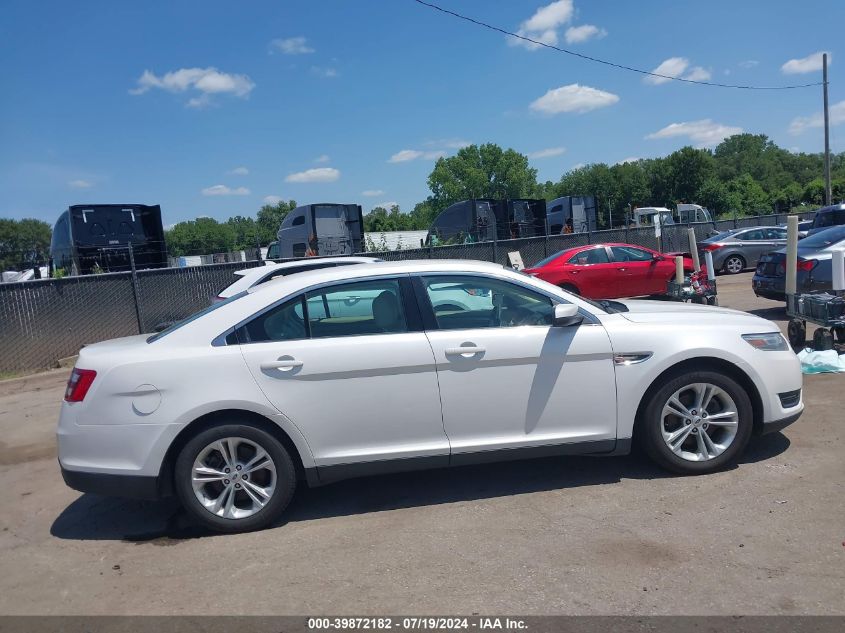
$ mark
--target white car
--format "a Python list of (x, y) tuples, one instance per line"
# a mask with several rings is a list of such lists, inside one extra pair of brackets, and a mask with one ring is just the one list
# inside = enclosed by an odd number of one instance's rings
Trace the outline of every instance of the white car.
[(381, 262), (380, 258), (353, 256), (339, 257), (308, 258), (280, 263), (267, 262), (264, 266), (260, 266), (236, 271), (233, 274), (239, 278), (223, 290), (214, 298), (213, 302), (221, 301), (250, 288), (277, 278), (310, 270), (357, 264)]
[[(750, 314), (714, 307), (650, 301), (591, 303), (542, 281), (492, 264), (466, 261), (411, 261), (321, 269), (273, 280), (214, 305), (159, 334), (120, 339), (83, 347), (68, 386), (58, 425), (59, 460), (66, 484), (80, 491), (151, 499), (175, 493), (192, 516), (211, 529), (230, 532), (261, 528), (278, 519), (300, 481), (316, 486), (347, 477), (538, 456), (581, 454), (620, 455), (628, 453), (635, 436), (659, 465), (682, 474), (709, 473), (735, 462), (754, 433), (778, 430), (796, 420), (803, 410), (800, 364), (775, 324)], [(443, 292), (474, 297), (465, 310), (452, 302), (436, 309), (431, 300)]]

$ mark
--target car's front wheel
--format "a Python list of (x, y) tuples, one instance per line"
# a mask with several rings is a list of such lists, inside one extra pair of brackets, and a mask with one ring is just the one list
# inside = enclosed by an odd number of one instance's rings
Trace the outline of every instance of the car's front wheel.
[(719, 470), (735, 462), (750, 440), (753, 424), (753, 409), (749, 398), (744, 389), (731, 377), (712, 371), (693, 371), (675, 375), (652, 393), (638, 422), (638, 436), (648, 455), (660, 466), (681, 474), (703, 474)]
[(188, 441), (177, 458), (174, 471), (174, 483), (177, 495), (188, 513), (200, 523), (213, 530), (223, 532), (243, 532), (264, 528), (278, 518), (291, 500), (296, 486), (296, 473), (292, 459), (283, 445), (272, 435), (254, 425), (237, 423), (224, 423), (202, 431)]

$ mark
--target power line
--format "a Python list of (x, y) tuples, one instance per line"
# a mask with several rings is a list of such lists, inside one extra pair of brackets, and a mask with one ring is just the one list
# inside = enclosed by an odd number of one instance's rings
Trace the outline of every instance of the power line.
[(502, 34), (562, 53), (615, 68), (662, 79), (715, 87), (751, 90), (782, 90), (799, 89), (820, 86), (824, 82), (817, 82), (799, 85), (773, 86), (761, 86), (728, 84), (690, 79), (656, 73), (597, 58), (533, 39), (481, 21), (423, 0), (412, 0), (416, 3), (440, 12)]

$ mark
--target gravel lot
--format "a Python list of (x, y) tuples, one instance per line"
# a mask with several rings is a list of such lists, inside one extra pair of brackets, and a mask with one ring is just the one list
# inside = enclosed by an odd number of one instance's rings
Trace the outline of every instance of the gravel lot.
[[(807, 410), (799, 422), (781, 433), (756, 439), (738, 468), (713, 475), (683, 478), (667, 476), (641, 457), (548, 459), (354, 480), (298, 493), (283, 525), (259, 533), (208, 537), (189, 527), (174, 502), (137, 502), (81, 495), (63, 486), (55, 458), (54, 427), (67, 373), (60, 371), (0, 383), (0, 508), (0, 614), (372, 614), (376, 613), (665, 614), (845, 614), (845, 448), (843, 442), (845, 375), (816, 375), (804, 379)], [(732, 278), (720, 277), (720, 304), (750, 311), (770, 319), (786, 319), (779, 304), (753, 297), (749, 272)]]

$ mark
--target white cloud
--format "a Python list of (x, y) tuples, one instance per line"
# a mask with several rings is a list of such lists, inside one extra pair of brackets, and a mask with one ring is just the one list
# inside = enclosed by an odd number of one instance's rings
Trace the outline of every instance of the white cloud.
[(633, 163), (643, 159), (640, 158), (642, 157), (635, 157), (631, 156), (633, 157), (628, 157), (621, 160), (615, 164), (620, 165), (628, 163)]
[(582, 86), (578, 84), (571, 84), (550, 90), (544, 95), (530, 104), (530, 108), (535, 111), (547, 114), (556, 114), (566, 112), (584, 113), (599, 108), (608, 106), (616, 103), (620, 100), (618, 95), (587, 86)]
[(374, 197), (383, 195), (386, 192), (380, 189), (376, 189), (374, 190), (366, 190), (362, 192), (362, 195), (368, 197)]
[(578, 163), (574, 165), (573, 165), (571, 169), (574, 170), (576, 170), (584, 168), (587, 165), (584, 163)]
[(338, 72), (335, 68), (327, 67), (311, 66), (311, 72), (316, 76), (324, 78), (334, 78), (338, 76)]
[(657, 85), (670, 81), (669, 77), (678, 77), (682, 75), (689, 65), (689, 60), (682, 57), (673, 57), (665, 60), (657, 67), (650, 72), (666, 76), (664, 77), (647, 76), (642, 80), (646, 83)]
[(389, 211), (394, 207), (398, 207), (399, 203), (395, 201), (388, 201), (382, 202), (377, 204), (373, 206), (373, 208), (377, 207), (381, 207)]
[(739, 62), (738, 66), (745, 69), (749, 69), (755, 67), (759, 65), (759, 61), (755, 60), (744, 60), (746, 61)]
[(395, 163), (411, 161), (423, 157), (423, 152), (418, 150), (404, 149), (392, 155), (388, 161), (388, 162)]
[[(824, 123), (822, 111), (807, 117), (797, 117), (790, 122), (789, 133), (793, 135), (798, 135), (811, 128), (822, 128)], [(829, 123), (831, 127), (845, 123), (845, 100), (844, 100), (829, 106)]]
[(248, 168), (244, 166), (240, 166), (233, 169), (226, 173), (229, 175), (245, 176), (249, 174)]
[(300, 36), (297, 37), (273, 39), (270, 44), (271, 50), (278, 50), (284, 54), (291, 55), (306, 54), (315, 52), (315, 49), (307, 45), (307, 38)]
[(439, 158), (448, 155), (445, 150), (424, 151), (412, 149), (404, 149), (391, 156), (388, 162), (393, 163), (407, 162), (419, 159), (426, 159), (430, 160)]
[(283, 200), (282, 196), (272, 195), (268, 195), (263, 198), (263, 202), (266, 204), (273, 205), (277, 204)]
[(206, 68), (185, 68), (169, 72), (159, 77), (147, 69), (137, 81), (137, 87), (128, 91), (134, 95), (142, 95), (155, 87), (173, 93), (183, 93), (191, 89), (198, 91), (199, 95), (191, 98), (186, 105), (195, 108), (202, 108), (211, 105), (211, 95), (222, 94), (229, 94), (243, 98), (247, 97), (255, 86), (254, 82), (246, 75), (224, 73), (213, 67)]
[(85, 189), (90, 188), (94, 185), (89, 181), (81, 179), (75, 179), (77, 180), (72, 180), (67, 183), (71, 188), (80, 189)]
[[(516, 34), (550, 45), (556, 45), (558, 41), (557, 29), (571, 20), (574, 13), (574, 5), (573, 0), (557, 0), (536, 10), (532, 17), (522, 22)], [(510, 46), (522, 46), (529, 50), (535, 50), (541, 46), (531, 42), (508, 36), (507, 41)]]
[[(820, 51), (799, 59), (790, 59), (782, 65), (781, 70), (784, 74), (803, 74), (822, 70), (824, 51)], [(832, 64), (832, 56), (830, 52), (827, 52), (828, 58), (828, 65)]]
[(299, 183), (313, 183), (318, 182), (322, 183), (333, 182), (339, 179), (340, 175), (340, 171), (334, 168), (328, 167), (306, 169), (308, 170), (289, 174), (285, 179), (286, 182)]
[(687, 137), (699, 147), (707, 147), (716, 145), (729, 136), (742, 133), (743, 128), (716, 123), (709, 119), (687, 122), (673, 123), (645, 137), (647, 139), (660, 139), (678, 137)]
[(706, 81), (710, 80), (712, 75), (711, 71), (699, 66), (695, 66), (683, 78), (688, 80), (697, 81)]
[(567, 150), (563, 147), (551, 147), (553, 148), (548, 148), (529, 153), (527, 155), (529, 159), (539, 159), (552, 157), (562, 155)]
[(250, 190), (244, 187), (231, 188), (225, 185), (220, 184), (202, 189), (201, 193), (205, 196), (245, 196), (250, 194)]
[(329, 161), (330, 157), (325, 154), (323, 154), (314, 159), (315, 164), (316, 163), (324, 163)]
[(601, 39), (607, 35), (607, 31), (594, 25), (587, 24), (575, 27), (569, 27), (565, 32), (565, 39), (568, 44), (582, 43), (594, 39)]
[(673, 57), (665, 60), (657, 67), (650, 72), (664, 76), (660, 77), (650, 75), (643, 78), (644, 83), (655, 85), (659, 85), (671, 81), (671, 78), (679, 78), (694, 81), (708, 81), (712, 76), (712, 72), (700, 66), (690, 67), (690, 62), (687, 58), (681, 57)]

